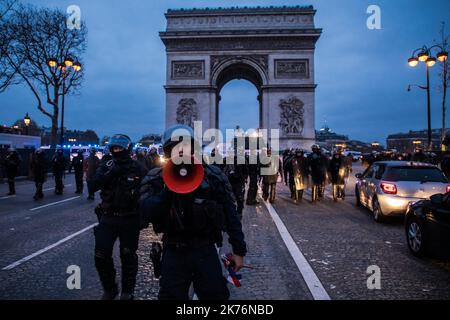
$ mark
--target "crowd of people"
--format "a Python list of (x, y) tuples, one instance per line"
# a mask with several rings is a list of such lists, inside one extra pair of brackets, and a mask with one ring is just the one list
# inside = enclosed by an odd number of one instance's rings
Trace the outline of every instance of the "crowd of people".
[[(317, 145), (313, 145), (311, 151), (296, 149), (285, 150), (280, 157), (273, 157), (271, 149), (264, 149), (259, 154), (255, 149), (240, 162), (235, 154), (233, 163), (202, 163), (202, 182), (191, 191), (179, 192), (168, 187), (164, 175), (164, 161), (171, 161), (172, 151), (176, 144), (171, 138), (172, 133), (180, 129), (189, 131), (189, 138), (195, 143), (193, 129), (179, 124), (166, 130), (163, 136), (163, 159), (154, 148), (148, 152), (144, 149), (133, 151), (131, 140), (127, 135), (119, 134), (112, 137), (103, 157), (99, 159), (93, 147), (86, 158), (81, 149), (69, 162), (62, 149), (57, 149), (49, 163), (43, 149), (36, 150), (32, 155), (30, 169), (37, 188), (33, 199), (43, 199), (43, 185), (47, 178), (48, 168), (52, 170), (55, 181), (55, 194), (60, 195), (64, 192), (64, 176), (67, 169), (74, 172), (77, 194), (83, 194), (84, 177), (87, 183), (89, 200), (93, 200), (96, 192), (100, 191), (101, 202), (94, 208), (99, 224), (94, 229), (95, 240), (94, 261), (104, 291), (102, 299), (108, 300), (115, 299), (119, 293), (113, 257), (113, 250), (116, 240), (120, 239), (121, 281), (121, 300), (133, 300), (138, 268), (137, 252), (140, 232), (151, 225), (157, 234), (161, 234), (161, 254), (151, 256), (160, 281), (160, 289), (158, 297), (162, 299), (187, 300), (191, 284), (200, 300), (212, 299), (221, 300), (228, 299), (229, 295), (216, 248), (223, 245), (223, 232), (227, 232), (232, 251), (229, 262), (234, 272), (238, 272), (244, 265), (244, 257), (247, 251), (242, 225), (244, 206), (258, 205), (257, 194), (261, 186), (263, 200), (272, 203), (276, 201), (278, 183), (285, 183), (289, 188), (292, 200), (298, 204), (303, 200), (305, 190), (311, 188), (312, 204), (324, 198), (325, 186), (331, 183), (333, 200), (345, 199), (345, 184), (352, 170), (353, 157), (344, 155), (343, 150), (337, 149), (329, 156)], [(21, 159), (16, 150), (10, 149), (3, 163), (7, 173), (10, 190), (9, 195), (15, 195), (14, 181)], [(391, 154), (374, 154), (365, 159), (369, 164), (381, 160), (406, 160)], [(429, 161), (421, 149), (407, 160), (424, 162)], [(450, 156), (445, 156), (440, 164), (446, 174), (450, 174)], [(212, 150), (210, 158), (217, 159), (216, 151)], [(249, 161), (253, 155), (258, 161)], [(268, 162), (262, 162), (263, 155)], [(179, 183), (186, 181), (180, 177)]]
[[(96, 148), (92, 147), (89, 151), (89, 155), (85, 155), (83, 149), (78, 149), (71, 159), (65, 154), (63, 148), (57, 148), (52, 156), (48, 157), (44, 149), (40, 148), (32, 152), (30, 156), (29, 167), (29, 176), (35, 183), (36, 191), (33, 197), (36, 201), (41, 199), (45, 196), (42, 191), (46, 181), (50, 172), (55, 180), (55, 195), (62, 195), (64, 191), (64, 181), (66, 172), (71, 173), (73, 170), (76, 186), (75, 194), (82, 194), (84, 187), (84, 181), (86, 181), (88, 192), (87, 200), (94, 200), (95, 194), (90, 187), (91, 181), (93, 180), (97, 170), (102, 162), (109, 161), (112, 157), (107, 146), (101, 158), (98, 157)], [(18, 151), (13, 148), (8, 148), (7, 152), (0, 165), (5, 173), (9, 188), (8, 196), (12, 196), (16, 194), (15, 179), (19, 174), (19, 169), (23, 160)], [(148, 151), (142, 148), (137, 150), (132, 154), (132, 158), (140, 163), (146, 171), (161, 165), (161, 160), (156, 148), (152, 148)]]

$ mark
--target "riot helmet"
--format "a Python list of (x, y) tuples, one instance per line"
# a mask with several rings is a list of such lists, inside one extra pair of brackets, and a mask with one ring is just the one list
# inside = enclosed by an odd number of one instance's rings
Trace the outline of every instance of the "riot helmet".
[[(175, 134), (182, 137), (182, 139), (190, 139), (194, 143), (194, 132), (192, 128), (186, 125), (179, 124), (171, 127), (165, 130), (162, 138), (162, 142), (164, 153), (166, 157), (170, 157), (172, 149), (179, 143), (181, 142), (180, 140), (176, 141), (176, 140), (172, 141), (172, 135)], [(191, 147), (191, 152), (193, 153), (194, 146), (192, 142)]]
[(320, 152), (320, 146), (316, 144), (314, 144), (311, 149), (312, 149), (312, 151), (317, 153)]
[(128, 152), (131, 152), (132, 148), (132, 144), (131, 140), (127, 135), (121, 134), (117, 134), (113, 136), (112, 136), (109, 142), (109, 148), (111, 152), (113, 151), (114, 147), (119, 147)]
[(123, 134), (116, 134), (111, 137), (111, 138), (109, 142), (109, 150), (113, 157), (120, 158), (124, 158), (130, 155), (131, 151), (132, 151), (133, 145), (131, 140), (127, 135)]

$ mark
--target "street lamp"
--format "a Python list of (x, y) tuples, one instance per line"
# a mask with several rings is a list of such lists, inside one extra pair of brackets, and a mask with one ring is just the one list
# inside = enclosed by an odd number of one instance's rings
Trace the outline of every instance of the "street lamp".
[(23, 120), (25, 125), (25, 134), (28, 135), (28, 128), (31, 122), (31, 120), (28, 113), (27, 112)]
[[(426, 66), (426, 76), (427, 86), (416, 86), (427, 91), (427, 104), (428, 140), (428, 150), (431, 150), (432, 146), (432, 140), (431, 117), (431, 106), (430, 89), (430, 85), (429, 68), (433, 67), (436, 63), (436, 61), (445, 62), (448, 57), (448, 52), (445, 51), (445, 49), (438, 45), (435, 45), (429, 48), (426, 46), (415, 50), (412, 55), (408, 60), (408, 64), (412, 67), (416, 67), (420, 62), (424, 62)], [(437, 60), (432, 55), (432, 49), (439, 48), (441, 51), (437, 55)], [(407, 91), (411, 91), (411, 86), (409, 86)], [(417, 56), (415, 54), (420, 51)]]
[(64, 142), (64, 117), (66, 85), (66, 81), (67, 75), (72, 72), (76, 73), (81, 71), (83, 65), (79, 61), (75, 61), (74, 59), (69, 56), (66, 56), (61, 63), (55, 58), (50, 58), (47, 60), (47, 64), (51, 69), (53, 74), (55, 74), (57, 69), (61, 73), (62, 77), (62, 98), (61, 117), (60, 144), (61, 147)]

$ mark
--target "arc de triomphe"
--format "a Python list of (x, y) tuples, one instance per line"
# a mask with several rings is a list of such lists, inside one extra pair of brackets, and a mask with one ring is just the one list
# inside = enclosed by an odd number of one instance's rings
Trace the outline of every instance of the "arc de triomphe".
[(314, 113), (315, 105), (314, 58), (315, 45), (323, 30), (315, 28), (314, 21), (315, 10), (311, 7), (277, 7), (197, 9), (184, 9), (170, 10), (165, 14), (167, 21), (167, 30), (159, 34), (166, 47), (167, 57), (166, 108), (166, 127), (180, 122), (191, 126), (194, 120), (203, 121), (203, 130), (218, 127), (218, 112), (221, 90), (226, 83), (234, 79), (246, 79), (255, 85), (259, 93), (258, 99), (260, 106), (259, 118), (260, 128), (267, 129), (280, 129), (280, 148), (293, 147), (309, 148), (315, 141)]

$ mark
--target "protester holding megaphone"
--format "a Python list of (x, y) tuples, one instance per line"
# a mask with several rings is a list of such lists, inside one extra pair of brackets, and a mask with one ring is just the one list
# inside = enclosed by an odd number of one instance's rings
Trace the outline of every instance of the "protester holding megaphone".
[(236, 205), (229, 181), (219, 168), (204, 164), (198, 155), (194, 156), (196, 148), (193, 129), (184, 125), (177, 125), (166, 130), (163, 136), (163, 148), (167, 160), (162, 168), (156, 168), (150, 171), (143, 181), (141, 187), (140, 211), (143, 228), (151, 222), (155, 233), (162, 233), (163, 249), (159, 299), (189, 300), (189, 287), (193, 282), (195, 292), (200, 300), (222, 300), (230, 298), (215, 245), (222, 246), (222, 232), (226, 229), (233, 252), (234, 270), (238, 271), (243, 265), (243, 258), (247, 251), (241, 224), (236, 211)]

